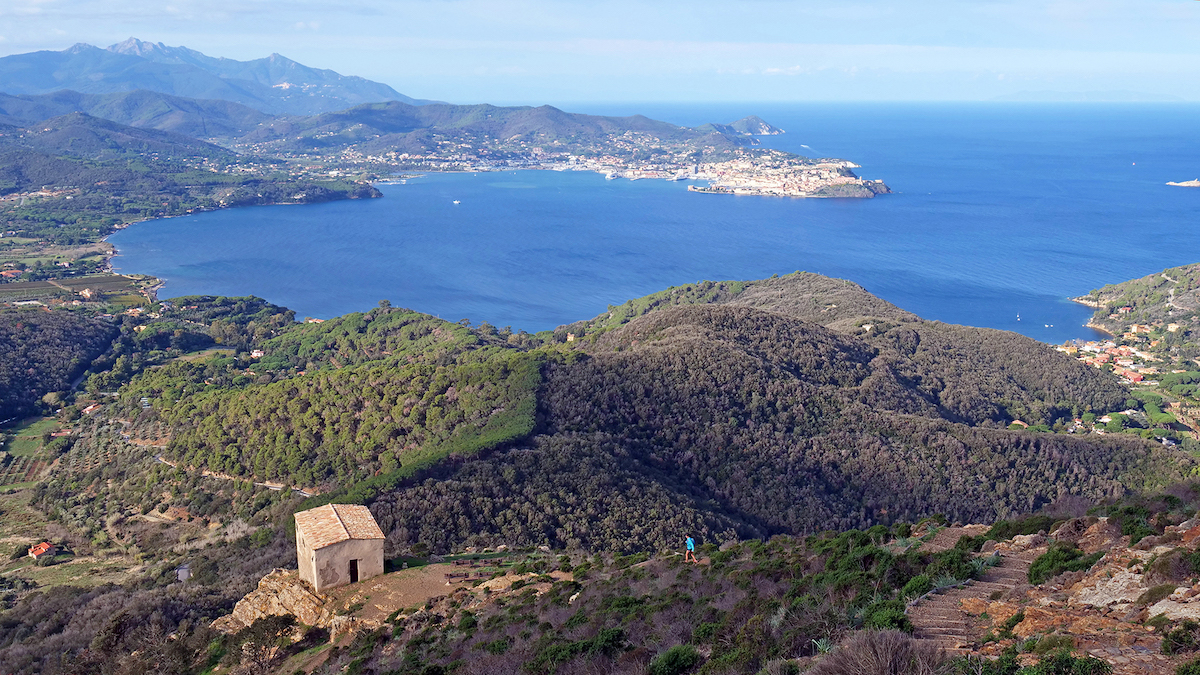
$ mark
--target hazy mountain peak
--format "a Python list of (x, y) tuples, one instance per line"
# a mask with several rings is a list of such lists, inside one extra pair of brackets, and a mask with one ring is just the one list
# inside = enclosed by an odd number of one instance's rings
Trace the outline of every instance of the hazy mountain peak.
[(169, 48), (161, 42), (155, 43), (147, 42), (131, 36), (131, 37), (122, 42), (107, 47), (107, 50), (115, 53), (145, 57), (147, 55), (156, 51), (167, 51)]
[(750, 135), (776, 135), (784, 133), (783, 130), (768, 123), (756, 115), (751, 115), (734, 122), (728, 126), (742, 133)]
[(183, 46), (175, 47), (132, 37), (103, 49), (82, 43), (60, 52), (46, 51), (0, 57), (0, 86), (3, 92), (14, 95), (38, 95), (68, 89), (87, 94), (106, 94), (143, 89), (174, 96), (235, 102), (271, 114), (295, 114), (308, 115), (344, 109), (365, 103), (385, 101), (402, 101), (416, 106), (427, 102), (406, 97), (387, 85), (352, 76), (345, 76), (331, 70), (311, 68), (276, 53), (264, 58), (247, 61), (213, 57)]

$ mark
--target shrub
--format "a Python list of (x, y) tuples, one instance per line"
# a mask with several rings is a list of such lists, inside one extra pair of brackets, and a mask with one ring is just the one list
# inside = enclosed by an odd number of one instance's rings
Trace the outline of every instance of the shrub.
[(898, 600), (889, 600), (874, 603), (866, 608), (864, 615), (863, 627), (869, 629), (887, 630), (891, 629), (909, 632), (913, 631), (912, 625), (905, 613), (903, 604)]
[(712, 641), (720, 628), (720, 624), (716, 622), (707, 622), (697, 625), (693, 630), (692, 636), (694, 641), (701, 643), (706, 643)]
[(498, 655), (505, 653), (512, 645), (512, 640), (506, 636), (492, 641), (486, 644), (484, 649), (491, 654)]
[(1028, 675), (1106, 675), (1112, 672), (1112, 666), (1103, 660), (1091, 656), (1075, 657), (1065, 648), (1049, 656), (1045, 657), (1036, 665), (1020, 671)]
[(1028, 573), (1028, 581), (1033, 584), (1040, 584), (1057, 575), (1069, 571), (1085, 571), (1090, 568), (1103, 556), (1103, 552), (1097, 552), (1091, 555), (1085, 556), (1081, 550), (1070, 544), (1063, 542), (1054, 542), (1046, 553), (1036, 559), (1031, 566)]
[(1169, 596), (1174, 592), (1177, 587), (1175, 583), (1168, 583), (1155, 586), (1149, 589), (1139, 596), (1136, 602), (1137, 605), (1145, 606), (1152, 605)]
[(784, 659), (775, 659), (765, 664), (757, 675), (800, 675), (800, 667), (796, 662)]
[(1049, 531), (1055, 520), (1052, 516), (1039, 515), (1029, 516), (1011, 521), (1005, 520), (997, 521), (983, 537), (1000, 541), (1006, 540), (1018, 535), (1024, 535), (1035, 534), (1042, 531)]
[(1190, 619), (1184, 621), (1180, 626), (1167, 632), (1164, 636), (1161, 645), (1161, 649), (1164, 654), (1170, 655), (1194, 651), (1197, 649), (1198, 639), (1198, 633), (1200, 633), (1200, 623)]
[(1001, 624), (999, 632), (999, 637), (1005, 639), (1014, 639), (1013, 629), (1024, 620), (1025, 616), (1022, 609), (1007, 619)]
[(1030, 650), (1033, 654), (1043, 655), (1061, 650), (1068, 650), (1074, 647), (1074, 639), (1067, 635), (1046, 635), (1039, 638)]
[(1177, 667), (1175, 671), (1176, 675), (1200, 675), (1200, 659), (1194, 659)]
[(933, 578), (940, 576), (951, 576), (958, 580), (970, 579), (976, 570), (971, 563), (973, 556), (970, 552), (959, 549), (950, 549), (935, 554), (929, 566), (923, 572)]
[(856, 633), (839, 648), (821, 660), (808, 671), (812, 675), (893, 675), (899, 673), (923, 674), (940, 672), (946, 663), (944, 654), (936, 645), (917, 640), (904, 632), (892, 630), (876, 631), (869, 630)]
[(651, 662), (648, 669), (649, 675), (680, 675), (687, 672), (696, 666), (701, 661), (701, 656), (694, 646), (682, 644), (672, 647), (654, 658)]
[(933, 589), (933, 583), (928, 575), (922, 574), (914, 577), (906, 583), (901, 592), (902, 596), (908, 598), (915, 598), (923, 595)]

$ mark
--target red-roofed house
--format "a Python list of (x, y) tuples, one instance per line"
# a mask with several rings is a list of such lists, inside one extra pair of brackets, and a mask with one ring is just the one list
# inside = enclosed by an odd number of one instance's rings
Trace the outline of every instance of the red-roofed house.
[(47, 542), (42, 542), (28, 549), (28, 555), (36, 560), (46, 557), (52, 557), (57, 554), (58, 550), (56, 546)]

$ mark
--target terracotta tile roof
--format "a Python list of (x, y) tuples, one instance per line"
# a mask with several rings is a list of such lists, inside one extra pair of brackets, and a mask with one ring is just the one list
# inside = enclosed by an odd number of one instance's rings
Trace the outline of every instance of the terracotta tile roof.
[(52, 549), (53, 545), (47, 542), (42, 542), (29, 549), (29, 554), (36, 557), (46, 553)]
[(313, 550), (352, 539), (383, 539), (384, 535), (367, 507), (362, 505), (330, 504), (294, 514), (298, 533), (303, 533)]

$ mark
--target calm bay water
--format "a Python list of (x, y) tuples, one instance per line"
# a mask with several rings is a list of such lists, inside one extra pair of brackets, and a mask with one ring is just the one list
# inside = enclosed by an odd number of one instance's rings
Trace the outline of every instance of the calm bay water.
[(599, 174), (544, 171), (428, 175), (401, 185), (382, 185), (383, 199), (313, 205), (244, 208), (138, 224), (113, 236), (118, 271), (154, 274), (167, 281), (161, 297), (191, 294), (257, 295), (296, 310), (299, 316), (327, 317), (368, 309), (381, 299), (453, 320), (465, 318), (533, 332), (596, 315), (613, 303), (701, 279), (750, 279), (802, 270), (855, 280), (877, 295), (929, 319), (1017, 331), (1051, 343), (1095, 334), (1082, 326), (1091, 311), (1065, 299), (1097, 287), (1200, 260), (1200, 190), (1164, 185), (1200, 176), (1200, 133), (1194, 125), (1197, 106), (982, 105), (585, 106), (584, 113), (642, 114), (682, 124), (729, 121), (753, 112), (789, 132), (763, 144), (813, 156), (845, 157), (861, 164), (860, 176), (883, 179), (898, 193), (869, 200), (812, 200), (691, 194), (683, 182), (606, 180)]

